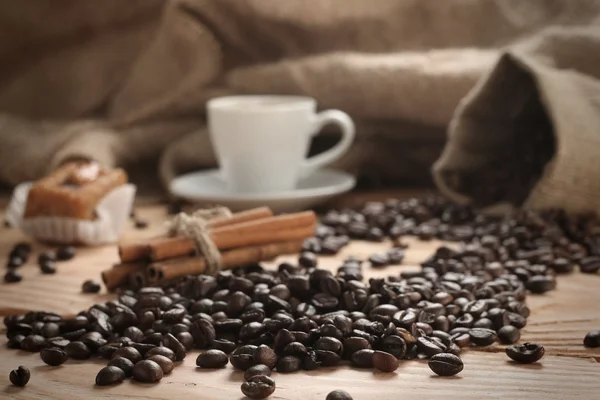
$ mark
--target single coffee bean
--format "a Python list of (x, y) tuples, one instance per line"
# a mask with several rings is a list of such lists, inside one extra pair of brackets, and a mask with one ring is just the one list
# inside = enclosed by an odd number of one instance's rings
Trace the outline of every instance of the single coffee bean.
[(33, 352), (38, 352), (42, 349), (47, 346), (47, 342), (45, 338), (40, 335), (32, 334), (25, 337), (21, 342), (21, 349), (26, 351)]
[(177, 339), (188, 351), (192, 349), (194, 346), (194, 340), (192, 335), (188, 332), (181, 332), (175, 335)]
[(331, 392), (326, 396), (326, 400), (353, 400), (353, 399), (350, 394), (345, 391), (341, 390), (335, 390)]
[(91, 356), (91, 351), (85, 343), (78, 341), (72, 341), (64, 349), (68, 356), (73, 359), (78, 360), (82, 360), (87, 359)]
[(304, 252), (300, 254), (298, 261), (299, 265), (305, 268), (314, 268), (317, 266), (318, 260), (316, 254), (311, 252)]
[(251, 379), (252, 377), (260, 375), (268, 376), (272, 376), (271, 375), (272, 372), (270, 368), (263, 364), (258, 364), (247, 369), (244, 374), (244, 379), (247, 381)]
[(49, 260), (40, 264), (40, 269), (43, 274), (55, 274), (56, 272), (56, 267), (54, 262)]
[(93, 280), (87, 280), (83, 282), (82, 287), (82, 293), (85, 293), (92, 294), (100, 292), (101, 288), (101, 285), (97, 282)]
[(520, 340), (520, 333), (519, 329), (511, 325), (506, 325), (499, 329), (497, 333), (499, 340), (504, 344), (513, 344)]
[(316, 341), (314, 345), (314, 349), (317, 350), (331, 351), (341, 355), (343, 350), (343, 344), (338, 339), (331, 337), (321, 337)]
[(530, 291), (535, 294), (540, 294), (556, 289), (556, 280), (553, 276), (543, 275), (537, 275), (532, 277), (528, 280), (526, 284), (526, 288)]
[[(142, 360), (142, 356), (140, 352), (134, 347), (130, 346), (126, 346), (118, 349), (113, 353), (112, 358), (123, 357), (129, 359), (134, 365), (141, 360)], [(153, 355), (149, 353), (156, 348), (153, 348), (146, 353), (146, 356)], [(161, 354), (159, 353), (152, 353), (155, 354)]]
[(197, 357), (196, 362), (196, 366), (204, 368), (210, 368), (214, 369), (218, 368), (222, 368), (226, 366), (228, 362), (228, 358), (226, 353), (220, 350), (215, 349), (211, 349), (203, 352)]
[(241, 384), (241, 389), (242, 393), (249, 398), (258, 400), (265, 399), (274, 393), (276, 385), (274, 380), (268, 376), (264, 375), (258, 375), (254, 376), (247, 381)]
[(374, 350), (370, 349), (363, 349), (355, 352), (351, 355), (350, 360), (352, 364), (356, 367), (361, 368), (373, 368), (373, 358)]
[(51, 252), (47, 251), (49, 252), (44, 252), (39, 254), (38, 259), (38, 263), (40, 266), (43, 262), (48, 261), (56, 261), (56, 255), (52, 252)]
[(373, 366), (377, 369), (383, 372), (392, 372), (396, 370), (399, 366), (400, 362), (396, 357), (389, 353), (381, 351), (374, 351), (372, 358)]
[(397, 336), (386, 336), (381, 343), (381, 350), (388, 353), (393, 354), (396, 358), (400, 359), (404, 357), (406, 353), (407, 349), (407, 345), (405, 341), (401, 337)]
[(300, 358), (293, 356), (284, 356), (278, 360), (276, 366), (278, 372), (285, 373), (289, 373), (298, 371), (301, 367), (301, 362)]
[(24, 259), (17, 255), (13, 255), (11, 256), (10, 256), (6, 266), (8, 267), (6, 268), (15, 268), (19, 267), (24, 264)]
[(46, 348), (41, 350), (40, 355), (42, 360), (47, 364), (53, 366), (58, 366), (62, 364), (68, 360), (68, 354), (63, 350), (55, 347)]
[(95, 381), (97, 386), (105, 386), (120, 383), (126, 378), (126, 373), (120, 368), (116, 366), (110, 366), (110, 365), (101, 369), (98, 373)]
[(496, 341), (497, 337), (496, 332), (490, 329), (480, 328), (474, 328), (469, 331), (470, 339), (471, 343), (476, 344), (474, 345), (485, 347), (483, 346), (488, 346), (492, 344)]
[(144, 383), (154, 383), (160, 381), (163, 377), (164, 374), (162, 369), (159, 364), (153, 361), (149, 360), (143, 360), (136, 363), (132, 371), (132, 376), (136, 381)]
[(177, 360), (176, 359), (175, 353), (170, 349), (164, 346), (158, 346), (151, 349), (146, 353), (145, 358), (147, 358), (154, 355), (161, 355), (168, 358), (173, 361)]
[(600, 331), (598, 330), (596, 331), (592, 331), (587, 334), (586, 335), (583, 342), (585, 347), (591, 348), (595, 348), (600, 347)]
[(112, 366), (116, 367), (120, 369), (124, 372), (126, 377), (130, 377), (132, 375), (132, 371), (134, 366), (134, 364), (130, 359), (123, 357), (115, 357), (117, 358), (113, 358), (108, 362), (107, 366)]
[(429, 368), (435, 373), (440, 376), (453, 376), (459, 373), (463, 370), (464, 365), (461, 359), (456, 355), (449, 353), (440, 353), (433, 356), (429, 359), (428, 364)]
[(544, 355), (545, 351), (544, 346), (533, 343), (527, 342), (523, 344), (517, 344), (507, 347), (505, 351), (508, 356), (513, 360), (517, 362), (526, 364), (530, 363), (534, 363), (540, 360)]
[(174, 354), (174, 361), (181, 361), (185, 358), (186, 354), (186, 347), (174, 336), (170, 333), (163, 334), (163, 343), (165, 347), (170, 349)]
[(174, 368), (174, 361), (164, 356), (156, 354), (149, 357), (146, 359), (148, 360), (156, 362), (161, 368), (163, 370), (163, 374), (166, 375), (170, 374)]
[(26, 260), (30, 254), (32, 250), (32, 247), (30, 243), (24, 242), (20, 242), (16, 244), (12, 250), (11, 253), (13, 253), (20, 256), (23, 260)]
[(56, 259), (60, 261), (64, 261), (72, 259), (75, 255), (76, 253), (76, 249), (72, 246), (64, 246), (59, 248), (58, 248), (56, 252)]
[(338, 364), (341, 359), (340, 355), (332, 351), (320, 350), (315, 350), (315, 354), (317, 358), (317, 359), (321, 364), (321, 365), (325, 367), (334, 366)]
[(19, 271), (11, 269), (6, 272), (4, 276), (4, 282), (7, 283), (16, 283), (20, 282), (23, 278), (23, 277)]
[(419, 351), (424, 354), (428, 357), (431, 357), (436, 354), (441, 353), (445, 351), (443, 344), (437, 342), (431, 338), (426, 336), (422, 336), (417, 339), (417, 347)]
[(253, 354), (253, 359), (255, 364), (265, 364), (268, 368), (273, 369), (277, 364), (278, 359), (276, 354), (274, 350), (268, 346), (264, 345), (260, 345)]
[(29, 382), (30, 378), (30, 371), (27, 367), (23, 366), (19, 366), (18, 368), (10, 372), (9, 377), (10, 381), (13, 385), (23, 387)]

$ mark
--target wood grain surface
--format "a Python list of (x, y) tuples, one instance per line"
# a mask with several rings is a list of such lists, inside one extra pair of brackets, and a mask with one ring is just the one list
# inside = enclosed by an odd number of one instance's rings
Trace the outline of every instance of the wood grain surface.
[[(526, 366), (512, 364), (504, 354), (502, 346), (493, 346), (484, 350), (472, 350), (462, 353), (466, 368), (458, 377), (441, 378), (432, 375), (425, 361), (405, 361), (395, 373), (387, 374), (344, 366), (287, 374), (274, 373), (277, 389), (271, 399), (324, 399), (330, 390), (345, 389), (356, 399), (423, 399), (600, 399), (600, 349), (585, 349), (582, 345), (583, 336), (592, 329), (600, 329), (600, 276), (590, 276), (577, 273), (559, 277), (557, 290), (542, 296), (529, 296), (528, 301), (532, 314), (522, 333), (522, 341), (537, 341), (546, 347), (546, 355), (538, 365)], [(48, 367), (40, 360), (39, 355), (6, 349), (4, 331), (0, 333), (0, 398), (21, 399), (233, 399), (244, 398), (239, 388), (244, 377), (230, 366), (218, 371), (198, 371), (195, 366), (196, 352), (189, 353), (183, 363), (156, 385), (146, 385), (129, 382), (111, 388), (98, 388), (94, 386), (95, 375), (103, 364), (100, 360), (70, 361), (60, 367)], [(40, 273), (34, 257), (22, 269), (25, 279), (19, 284), (0, 284), (0, 315), (36, 310), (56, 311), (65, 314), (74, 314), (96, 302), (111, 299), (109, 294), (90, 295), (80, 294), (81, 284), (85, 279), (100, 279), (99, 272), (118, 260), (115, 246), (79, 249), (77, 257), (71, 261), (59, 263), (57, 275), (47, 276)], [(426, 258), (439, 242), (423, 242), (407, 239), (409, 247), (404, 265), (377, 269), (364, 268), (366, 277), (396, 275), (404, 269), (416, 269), (419, 262)], [(139, 216), (150, 221), (150, 229), (140, 230), (129, 229), (125, 237), (132, 239), (153, 236), (163, 231), (166, 214), (163, 207), (147, 206), (137, 211)], [(349, 255), (363, 257), (390, 247), (389, 243), (378, 244), (354, 242), (335, 257), (320, 257), (320, 266), (334, 270), (339, 266), (340, 260)], [(31, 369), (32, 379), (24, 389), (10, 385), (7, 374), (19, 365), (26, 365)], [(6, 256), (14, 243), (25, 238), (13, 229), (2, 229), (0, 237), (0, 255)], [(45, 248), (34, 244), (34, 255)], [(292, 256), (279, 258), (272, 266), (285, 259), (294, 260)]]

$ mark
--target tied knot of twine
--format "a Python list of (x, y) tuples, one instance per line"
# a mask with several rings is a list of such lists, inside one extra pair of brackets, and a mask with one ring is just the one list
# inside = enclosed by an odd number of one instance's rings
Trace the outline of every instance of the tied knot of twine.
[(232, 214), (228, 208), (220, 206), (210, 208), (197, 210), (191, 214), (183, 212), (179, 213), (170, 221), (168, 229), (170, 236), (185, 236), (193, 240), (195, 245), (196, 254), (205, 257), (207, 268), (207, 274), (214, 275), (221, 269), (221, 255), (219, 250), (210, 237), (208, 229), (208, 222), (216, 218), (230, 218)]

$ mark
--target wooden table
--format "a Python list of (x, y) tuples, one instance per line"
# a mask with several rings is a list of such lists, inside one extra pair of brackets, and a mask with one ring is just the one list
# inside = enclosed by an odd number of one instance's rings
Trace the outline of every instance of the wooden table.
[[(522, 333), (522, 340), (542, 343), (546, 348), (546, 355), (539, 364), (528, 366), (512, 364), (505, 355), (501, 346), (463, 352), (465, 369), (458, 377), (441, 378), (432, 375), (425, 361), (405, 361), (395, 373), (389, 374), (355, 369), (345, 366), (286, 374), (273, 373), (278, 387), (271, 399), (324, 399), (330, 390), (344, 389), (353, 395), (354, 399), (520, 399), (600, 399), (600, 349), (585, 349), (582, 345), (583, 336), (592, 329), (600, 329), (600, 277), (576, 273), (559, 279), (558, 290), (543, 296), (530, 296), (528, 300), (533, 313)], [(40, 355), (6, 349), (4, 332), (0, 334), (0, 398), (29, 399), (106, 399), (110, 398), (143, 399), (237, 399), (243, 397), (240, 390), (243, 375), (230, 367), (216, 371), (200, 371), (195, 368), (196, 352), (190, 353), (183, 363), (157, 385), (144, 385), (129, 381), (115, 387), (99, 388), (94, 386), (95, 375), (104, 363), (93, 360), (80, 362), (70, 361), (59, 367), (46, 366), (40, 359)], [(99, 279), (99, 272), (117, 260), (116, 247), (81, 248), (75, 260), (58, 264), (58, 273), (53, 276), (41, 275), (34, 260), (22, 268), (24, 279), (19, 285), (0, 284), (0, 315), (31, 310), (48, 310), (64, 313), (75, 313), (99, 301), (110, 299), (111, 295), (85, 295), (80, 293), (81, 282), (86, 279)], [(438, 243), (409, 240), (410, 246), (404, 266), (365, 271), (367, 276), (385, 276), (398, 273), (404, 269), (417, 268), (418, 262), (424, 259)], [(138, 215), (151, 221), (150, 229), (141, 231), (129, 230), (125, 236), (129, 238), (151, 237), (161, 231), (166, 215), (163, 207), (148, 206), (138, 210)], [(336, 257), (321, 257), (320, 266), (334, 270), (346, 255), (366, 256), (390, 245), (354, 242)], [(19, 365), (26, 365), (31, 369), (32, 379), (24, 389), (10, 385), (7, 374)], [(5, 229), (0, 237), (0, 254), (7, 254), (14, 243), (24, 238), (13, 229)], [(35, 245), (34, 253), (44, 248), (40, 245)]]

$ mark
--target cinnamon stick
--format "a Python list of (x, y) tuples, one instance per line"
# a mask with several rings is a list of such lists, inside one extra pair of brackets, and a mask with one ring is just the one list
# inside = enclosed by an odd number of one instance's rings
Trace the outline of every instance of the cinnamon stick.
[[(230, 217), (215, 218), (214, 220), (209, 221), (207, 225), (209, 229), (218, 228), (230, 225), (271, 217), (273, 214), (272, 210), (268, 207), (259, 207), (257, 208), (251, 209), (235, 213)], [(131, 262), (149, 258), (150, 253), (150, 249), (147, 242), (120, 244), (118, 249), (121, 262)]]
[[(221, 227), (209, 232), (210, 237), (220, 251), (240, 247), (301, 239), (313, 236), (316, 225), (316, 214), (311, 211), (275, 216)], [(192, 239), (185, 237), (158, 238), (149, 243), (151, 260), (156, 261), (193, 254), (195, 250), (195, 244)]]
[(130, 275), (137, 273), (145, 273), (148, 264), (139, 262), (137, 263), (129, 263), (115, 264), (112, 268), (102, 271), (101, 274), (102, 279), (108, 291), (112, 291), (117, 288), (125, 285), (128, 283)]
[[(241, 247), (225, 251), (221, 255), (222, 269), (226, 269), (255, 263), (272, 259), (280, 255), (300, 252), (304, 240), (294, 240), (282, 242)], [(186, 275), (201, 274), (205, 272), (207, 267), (206, 260), (202, 257), (182, 257), (175, 259), (153, 263), (148, 268), (147, 274), (149, 282), (159, 282), (185, 276)]]

